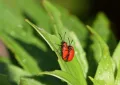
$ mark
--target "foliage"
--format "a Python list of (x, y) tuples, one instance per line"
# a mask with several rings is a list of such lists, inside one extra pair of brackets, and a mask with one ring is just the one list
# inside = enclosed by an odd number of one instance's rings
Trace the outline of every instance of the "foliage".
[[(59, 85), (91, 85), (91, 81), (95, 85), (119, 85), (120, 81), (120, 59), (119, 55), (120, 47), (120, 43), (117, 44), (116, 38), (110, 29), (110, 22), (107, 18), (104, 13), (100, 12), (96, 16), (92, 26), (86, 26), (78, 19), (74, 16), (69, 14), (68, 11), (63, 8), (58, 6), (59, 5), (52, 4), (46, 0), (43, 0), (40, 5), (34, 0), (11, 0), (9, 1), (5, 0), (1, 0), (0, 3), (0, 38), (4, 43), (9, 50), (11, 58), (1, 57), (0, 60), (0, 81), (2, 85)], [(75, 51), (75, 55), (72, 61), (66, 62), (62, 59), (61, 54), (61, 50), (60, 45), (62, 41), (60, 38), (59, 33), (63, 38), (66, 31), (65, 39), (63, 40), (69, 43), (68, 37), (71, 41), (73, 40), (72, 46), (74, 47)], [(13, 58), (14, 60), (10, 59)]]

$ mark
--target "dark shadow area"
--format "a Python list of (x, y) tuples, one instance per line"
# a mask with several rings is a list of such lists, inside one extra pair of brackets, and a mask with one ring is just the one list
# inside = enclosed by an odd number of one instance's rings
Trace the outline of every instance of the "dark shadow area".
[(2, 74), (6, 74), (5, 70), (7, 67), (7, 66), (4, 62), (0, 62), (0, 73)]
[(99, 12), (101, 11), (105, 13), (110, 20), (113, 26), (114, 24), (114, 27), (112, 29), (117, 38), (117, 40), (120, 40), (120, 28), (119, 30), (120, 27), (119, 22), (120, 24), (119, 20), (120, 22), (120, 0), (90, 0), (92, 3), (91, 7), (92, 5), (90, 13), (88, 17), (94, 16)]
[[(34, 79), (43, 84), (48, 85), (67, 85), (67, 83), (55, 77), (47, 75), (44, 75), (40, 76), (33, 76), (29, 77), (27, 76), (23, 76), (29, 78), (33, 80)], [(9, 72), (8, 64), (4, 63), (5, 62), (0, 62), (0, 74), (5, 75), (8, 77), (8, 81), (9, 81), (11, 85), (18, 85), (12, 78), (14, 77), (11, 77), (16, 75), (11, 75), (10, 70)], [(1, 85), (1, 84), (0, 83), (0, 85)]]
[(17, 39), (15, 39), (28, 53), (29, 54), (38, 62), (40, 68), (44, 71), (49, 71), (57, 69), (60, 69), (57, 59), (57, 57), (53, 51), (48, 47), (47, 52), (42, 51), (41, 49), (34, 45), (25, 43)]
[(27, 12), (23, 11), (22, 14), (23, 15), (25, 19), (27, 19), (33, 23), (33, 24), (37, 24), (35, 20), (36, 19), (34, 19), (27, 14), (25, 13)]
[(116, 67), (114, 74), (114, 75), (115, 80), (118, 73), (118, 71)]
[[(91, 46), (93, 42), (91, 40), (89, 36), (86, 42), (88, 43), (86, 43), (86, 47), (85, 48), (87, 49), (85, 49), (87, 61), (88, 61), (88, 68), (89, 66), (87, 76), (87, 81), (88, 85), (93, 85), (92, 81), (90, 80), (88, 76), (90, 76), (94, 78), (96, 71), (98, 65), (97, 64), (96, 60), (94, 58), (94, 53), (92, 49), (91, 51), (91, 47), (89, 46)], [(92, 36), (92, 34), (87, 35), (90, 36)]]
[[(2, 62), (0, 62), (0, 74), (4, 74), (4, 75), (8, 76), (8, 81), (9, 81), (11, 85), (16, 85), (18, 84), (14, 82), (10, 77), (9, 68), (8, 70), (8, 65), (6, 63)], [(1, 85), (1, 84), (0, 83), (0, 85)]]
[(108, 44), (110, 52), (111, 57), (112, 56), (115, 49), (118, 43), (117, 42), (116, 38), (114, 38), (113, 34), (110, 34), (109, 37), (107, 44)]
[(13, 64), (21, 68), (22, 68), (20, 64), (19, 64), (15, 58), (15, 56), (13, 52), (8, 48), (8, 51), (10, 56), (10, 60), (12, 63)]
[[(43, 38), (41, 37), (40, 37), (39, 33), (34, 30), (33, 31), (33, 35), (35, 36), (44, 43), (47, 47), (47, 51), (45, 52), (38, 47), (32, 44), (28, 44), (20, 40), (16, 39), (15, 40), (29, 53), (38, 63), (40, 68), (44, 71), (52, 71), (50, 70), (60, 69), (60, 67), (57, 60), (57, 56), (55, 54), (50, 48)], [(23, 12), (23, 16), (31, 21), (33, 22), (31, 23), (37, 24), (35, 20), (31, 17), (24, 11)]]

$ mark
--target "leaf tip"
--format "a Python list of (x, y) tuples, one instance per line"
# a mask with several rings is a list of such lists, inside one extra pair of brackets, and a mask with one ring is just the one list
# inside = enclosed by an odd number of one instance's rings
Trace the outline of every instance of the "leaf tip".
[(47, 2), (47, 0), (43, 0), (41, 1), (43, 5), (44, 6)]
[(27, 19), (25, 19), (26, 22), (31, 25), (31, 22)]
[(89, 30), (92, 35), (95, 34), (94, 30), (92, 29), (93, 28), (88, 25), (86, 25), (87, 29)]
[(27, 19), (23, 19), (27, 22), (30, 20)]
[(88, 28), (90, 28), (90, 26), (88, 25), (85, 26)]
[(92, 81), (95, 80), (90, 76), (87, 77)]
[(91, 31), (92, 28), (88, 25), (86, 25), (87, 28), (91, 33), (92, 29)]

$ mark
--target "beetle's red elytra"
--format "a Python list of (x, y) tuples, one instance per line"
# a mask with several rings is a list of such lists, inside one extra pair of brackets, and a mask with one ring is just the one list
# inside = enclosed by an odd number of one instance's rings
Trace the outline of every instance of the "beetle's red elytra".
[(63, 60), (66, 61), (71, 61), (74, 57), (74, 48), (72, 46), (68, 46), (68, 50), (64, 51), (62, 55)]
[(65, 60), (65, 59), (68, 54), (68, 46), (66, 42), (62, 42), (61, 47), (61, 52), (63, 60)]
[(73, 59), (74, 55), (74, 48), (72, 46), (68, 46), (68, 52), (67, 61), (71, 61)]

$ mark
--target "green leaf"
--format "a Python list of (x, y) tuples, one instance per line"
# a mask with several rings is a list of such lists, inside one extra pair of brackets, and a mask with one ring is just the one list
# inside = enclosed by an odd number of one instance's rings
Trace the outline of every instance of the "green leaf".
[[(115, 42), (115, 37), (113, 35), (110, 29), (110, 23), (106, 16), (101, 12), (99, 13), (98, 13), (96, 17), (94, 23), (93, 21), (93, 26), (92, 26), (95, 31), (101, 36), (101, 39), (102, 37), (104, 41), (109, 44), (110, 43)], [(101, 58), (101, 54), (100, 50), (101, 52), (100, 45), (99, 46), (98, 41), (96, 39), (92, 38), (93, 43), (92, 44), (90, 48), (92, 49), (90, 49), (93, 53), (92, 57), (93, 55), (95, 57), (95, 61), (98, 62), (99, 62)], [(112, 50), (114, 49), (116, 44), (114, 43), (109, 46), (111, 50), (112, 47)], [(110, 37), (114, 38), (114, 40), (109, 39), (112, 38)], [(112, 52), (114, 51), (110, 51)]]
[[(31, 25), (43, 38), (47, 42), (53, 51), (56, 51), (54, 50), (55, 47), (54, 46), (55, 43), (52, 42), (52, 39), (55, 39), (58, 44), (60, 42), (57, 38), (57, 37), (53, 35), (51, 35), (45, 31), (43, 28), (40, 28), (33, 24), (28, 20), (27, 19), (25, 21)], [(56, 39), (57, 39), (57, 40)], [(53, 47), (54, 47), (54, 48)]]
[(78, 79), (78, 80), (82, 85), (86, 85), (86, 83), (83, 73), (83, 71), (77, 59), (76, 55), (75, 55), (73, 60), (70, 62), (66, 62), (62, 60), (61, 56), (56, 50), (56, 48), (58, 48), (57, 44), (56, 46), (55, 43), (60, 44), (60, 40), (54, 35), (52, 35), (46, 32), (45, 30), (38, 27), (31, 23), (30, 21), (26, 20), (34, 29), (35, 27), (35, 29), (43, 38), (48, 44), (51, 48), (54, 52), (55, 50), (55, 54), (56, 53), (58, 57), (58, 61), (63, 71), (67, 72), (72, 75), (77, 79)]
[[(101, 54), (101, 48), (99, 43), (98, 45), (99, 41), (94, 38), (94, 36), (91, 36), (92, 44), (90, 45), (90, 49), (88, 54), (91, 54), (87, 56), (93, 57), (93, 55), (96, 63), (97, 61), (97, 64), (100, 60), (102, 56), (101, 57), (102, 52)], [(97, 50), (96, 51), (96, 49), (97, 49)]]
[[(25, 43), (34, 45), (38, 47), (44, 51), (47, 50), (47, 49), (44, 43), (40, 40), (38, 40), (38, 38), (33, 35), (33, 31), (29, 26), (25, 24), (25, 22), (23, 18), (19, 17), (19, 15), (15, 14), (8, 8), (3, 4), (0, 6), (0, 10), (2, 10), (2, 13), (0, 15), (1, 15), (0, 17), (0, 21), (2, 21), (0, 24), (0, 34), (8, 34), (15, 38), (16, 39), (21, 41)], [(11, 22), (12, 19), (14, 22)]]
[(82, 47), (86, 47), (87, 42), (86, 42), (88, 38), (88, 31), (85, 26), (76, 16), (69, 14), (69, 12), (63, 8), (61, 7), (60, 6), (59, 10), (61, 14), (61, 17), (60, 17), (64, 26), (68, 29), (75, 32), (75, 33), (78, 37), (78, 38), (80, 41), (82, 45)]
[[(9, 49), (14, 53), (15, 53), (15, 57), (16, 59), (23, 68), (27, 71), (33, 74), (35, 74), (39, 72), (40, 72), (40, 70), (38, 66), (36, 61), (31, 57), (33, 56), (31, 56), (18, 44), (10, 37), (6, 35), (2, 34), (0, 37)], [(30, 67), (34, 67), (34, 69), (32, 68)]]
[[(111, 33), (110, 28), (110, 23), (106, 16), (105, 17), (105, 13), (104, 15), (101, 11), (100, 13), (98, 13), (93, 24), (93, 28), (103, 39), (103, 40), (107, 42), (109, 38), (109, 34)], [(103, 33), (103, 31), (104, 31), (104, 32)]]
[[(27, 18), (31, 19), (34, 23), (36, 23), (43, 28), (46, 28), (47, 31), (50, 31), (49, 26), (50, 28), (49, 20), (49, 16), (48, 18), (47, 12), (46, 14), (42, 6), (40, 5), (40, 1), (28, 0), (16, 0), (6, 1), (6, 2), (3, 0), (1, 1), (5, 3), (2, 3), (9, 7), (12, 12), (18, 14), (18, 18), (19, 16), (22, 20), (23, 17), (23, 19)], [(29, 5), (28, 3), (29, 1)], [(38, 1), (39, 3), (37, 3)], [(13, 3), (15, 4), (12, 4)]]
[[(93, 28), (101, 37), (108, 45), (110, 50), (110, 54), (112, 54), (114, 49), (115, 49), (116, 43), (116, 39), (112, 32), (112, 30), (110, 28), (110, 22), (107, 17), (106, 17), (104, 13), (100, 12), (99, 12), (96, 17), (93, 23), (93, 27), (92, 25)], [(95, 70), (94, 68), (96, 68), (98, 64), (101, 59), (102, 56), (100, 44), (98, 44), (99, 42), (98, 40), (93, 37), (95, 36), (91, 36), (90, 39), (90, 40), (87, 40), (90, 42), (88, 46), (89, 46), (89, 49), (87, 49), (87, 53), (88, 59), (89, 62), (93, 62), (91, 63), (89, 63), (90, 68), (89, 73), (89, 75), (93, 77)], [(91, 42), (89, 41), (91, 40)]]
[(48, 72), (42, 72), (39, 74), (38, 75), (44, 74), (53, 76), (58, 78), (66, 82), (71, 85), (79, 85), (80, 84), (79, 81), (78, 82), (76, 78), (73, 78), (75, 77), (66, 72), (58, 70), (54, 70), (56, 71)]
[[(56, 10), (58, 9), (56, 8), (51, 4), (47, 1), (43, 1), (43, 5), (48, 13), (50, 17), (55, 30), (54, 31), (53, 29), (54, 33), (58, 34), (57, 32), (61, 33), (60, 34), (65, 32), (62, 32), (66, 30), (68, 30), (64, 28), (66, 27), (64, 27), (61, 20), (60, 19), (61, 15), (59, 11), (60, 10)], [(63, 29), (64, 29), (65, 30), (63, 30)]]
[(86, 53), (84, 51), (80, 42), (78, 38), (75, 34), (74, 32), (71, 32), (69, 33), (71, 38), (72, 38), (74, 42), (73, 43), (76, 54), (77, 59), (79, 63), (80, 64), (83, 71), (85, 78), (87, 75), (88, 69), (88, 65), (86, 57)]
[(10, 85), (10, 83), (8, 79), (8, 76), (6, 75), (0, 74), (0, 85)]
[[(81, 43), (84, 48), (86, 45), (86, 41), (88, 36), (86, 35), (88, 35), (88, 31), (85, 26), (78, 18), (74, 16), (69, 14), (68, 10), (66, 10), (66, 9), (59, 6), (55, 4), (54, 3), (54, 7), (49, 6), (51, 5), (45, 4), (43, 1), (43, 4), (46, 9), (48, 13), (51, 18), (52, 23), (53, 21), (54, 28), (57, 28), (58, 32), (62, 32), (67, 30), (65, 28), (69, 29), (70, 31), (74, 31), (75, 32), (78, 37), (79, 35), (78, 39), (82, 42)], [(57, 7), (59, 9), (56, 9)], [(56, 8), (55, 7), (56, 5)]]
[[(22, 82), (24, 84), (22, 81), (24, 81), (27, 82), (29, 85), (41, 85), (41, 83), (36, 81), (37, 81), (31, 78), (27, 78), (27, 77), (30, 77), (33, 76), (33, 75), (26, 71), (21, 68), (20, 68), (5, 61), (5, 60), (0, 60), (0, 66), (4, 67), (2, 69), (5, 75), (6, 74), (9, 80), (12, 82), (14, 82), (15, 84), (18, 84)], [(28, 82), (28, 81), (30, 81)], [(2, 65), (3, 65), (3, 66)], [(30, 84), (31, 83), (31, 84)], [(4, 85), (4, 84), (3, 84)], [(21, 84), (20, 85), (21, 85)], [(42, 85), (43, 85), (43, 84)]]
[[(43, 8), (40, 4), (40, 0), (39, 2), (38, 0), (39, 4), (35, 1), (33, 0), (16, 0), (19, 2), (17, 3), (20, 7), (20, 8), (24, 10), (24, 11), (28, 17), (32, 18), (32, 20), (36, 22), (40, 27), (44, 28), (48, 31), (50, 31), (49, 27), (50, 29), (49, 18), (47, 14), (47, 12), (46, 14)], [(28, 3), (29, 1), (29, 5)]]
[[(23, 47), (25, 51), (29, 53), (29, 55), (34, 56), (34, 60), (35, 59), (37, 60), (35, 61), (40, 67), (40, 69), (47, 70), (45, 69), (49, 69), (49, 70), (57, 67), (58, 65), (58, 63), (56, 62), (54, 62), (56, 60), (50, 57), (53, 56), (53, 52), (52, 52), (47, 48), (46, 43), (41, 42), (44, 41), (40, 39), (35, 35), (33, 34), (35, 34), (33, 29), (26, 23), (25, 22), (24, 20), (12, 11), (10, 10), (3, 4), (3, 6), (2, 8), (0, 4), (0, 9), (3, 10), (0, 17), (0, 21), (3, 21), (0, 24), (0, 35), (4, 34), (5, 35), (11, 36), (11, 38), (15, 40), (17, 44), (22, 47), (23, 50)], [(52, 61), (55, 63), (51, 63), (48, 61)], [(16, 51), (13, 52), (18, 52), (17, 51), (17, 48)], [(33, 51), (34, 49), (34, 53)], [(17, 53), (13, 53), (15, 54)], [(11, 21), (12, 20), (14, 21)], [(15, 48), (14, 49), (15, 51)], [(50, 55), (52, 56), (49, 56)]]
[[(113, 48), (114, 49), (116, 45), (116, 41), (115, 37), (110, 29), (110, 22), (105, 15), (101, 12), (99, 13), (98, 13), (96, 17), (92, 27), (93, 27), (93, 29), (102, 37), (100, 38), (104, 38), (103, 39), (108, 45), (110, 50), (110, 54), (114, 53), (113, 52)], [(94, 73), (96, 70), (93, 68), (96, 68), (98, 64), (102, 57), (102, 53), (100, 44), (98, 44), (99, 42), (98, 40), (93, 37), (95, 36), (91, 36), (91, 43), (89, 45), (88, 54), (87, 52), (88, 60), (89, 62), (93, 62), (89, 64), (90, 68), (89, 73), (89, 75), (93, 77)]]
[(20, 78), (26, 76), (30, 76), (31, 74), (20, 68), (11, 64), (9, 66), (8, 64), (6, 68), (8, 69), (8, 73), (7, 73), (9, 77), (9, 81), (10, 80), (17, 83), (18, 84), (20, 80)]
[(1, 57), (0, 55), (0, 62), (4, 62), (9, 64), (10, 62), (11, 64), (10, 58), (6, 57)]
[(44, 85), (46, 84), (41, 84), (41, 83), (31, 78), (21, 78), (20, 80), (20, 84), (18, 85)]
[(119, 42), (112, 56), (113, 59), (115, 63), (117, 70), (116, 68), (117, 72), (117, 73), (115, 81), (115, 85), (119, 85), (120, 83), (120, 57), (119, 59), (120, 53), (119, 54), (120, 50), (120, 42)]
[[(77, 60), (78, 60), (80, 65), (81, 65), (85, 78), (86, 76), (86, 75), (88, 68), (87, 60), (84, 52), (79, 42), (79, 40), (77, 40), (77, 38), (74, 33), (72, 33), (67, 30), (66, 28), (68, 27), (69, 28), (67, 24), (64, 26), (64, 24), (63, 24), (61, 19), (63, 14), (65, 13), (62, 14), (58, 9), (53, 6), (51, 6), (53, 5), (46, 1), (43, 1), (43, 4), (46, 9), (48, 13), (51, 18), (52, 23), (53, 22), (56, 32), (58, 32), (62, 34), (66, 31), (66, 32), (70, 32), (69, 33), (69, 35), (73, 35), (74, 36), (68, 36), (70, 37), (74, 40), (72, 41), (75, 41), (79, 43), (75, 44), (74, 48), (75, 47), (77, 51), (76, 53), (77, 53), (76, 57), (77, 55)], [(74, 23), (72, 23), (76, 25), (72, 25), (72, 26), (76, 26), (75, 30), (76, 29), (75, 33), (77, 30), (77, 35), (78, 33), (77, 29), (78, 30), (79, 29), (80, 31), (80, 27), (83, 27), (83, 30), (85, 28), (83, 24), (79, 25), (77, 19), (75, 17), (73, 20), (77, 21), (76, 22), (76, 24)], [(81, 31), (84, 32), (86, 35), (86, 31), (84, 30)], [(68, 16), (66, 18), (69, 19)], [(65, 18), (66, 14), (64, 17)], [(72, 19), (70, 20), (72, 21)], [(72, 29), (71, 27), (70, 29)], [(80, 52), (79, 50), (80, 48)]]
[(94, 79), (91, 77), (89, 77), (91, 81), (92, 81), (94, 85), (105, 85), (105, 81), (103, 80), (98, 80)]
[(110, 22), (104, 13), (100, 12), (97, 14), (97, 15), (92, 27), (93, 27), (95, 31), (99, 34), (108, 45), (110, 49), (110, 52), (114, 52), (112, 51), (114, 50), (117, 43), (116, 40), (115, 36), (113, 34), (111, 29), (110, 28)]
[(120, 54), (120, 42), (119, 42), (112, 56), (113, 59), (117, 67), (118, 70), (120, 63), (120, 56), (119, 58)]
[(31, 74), (20, 68), (14, 65), (7, 61), (9, 59), (4, 59), (6, 58), (2, 59), (0, 57), (0, 65), (2, 68), (1, 70), (0, 68), (0, 72), (5, 73), (3, 74), (7, 75), (8, 79), (13, 82), (18, 83), (19, 83), (20, 78), (24, 76), (30, 76)]
[(104, 41), (103, 39), (102, 41), (102, 39), (91, 27), (87, 26), (87, 27), (91, 33), (92, 33), (95, 38), (99, 43), (101, 48), (102, 54), (103, 56), (104, 54), (104, 57), (110, 56), (110, 54), (109, 49), (107, 45)]
[[(67, 32), (69, 32), (69, 34), (65, 36), (67, 37), (70, 35), (71, 35), (67, 28), (64, 26), (61, 20), (61, 15), (62, 15), (59, 10), (47, 1), (43, 1), (43, 4), (46, 9), (46, 10), (51, 18), (51, 20), (54, 24), (56, 34), (58, 35), (58, 32), (62, 34), (66, 31)], [(79, 72), (81, 76), (81, 73), (83, 76), (83, 72), (86, 77), (87, 67), (88, 69), (87, 64), (87, 62), (84, 55), (82, 55), (82, 56), (78, 54), (79, 55), (75, 55), (76, 57), (73, 59), (76, 61), (74, 63), (76, 64), (76, 68), (78, 68), (80, 67), (80, 69), (76, 69), (76, 71), (75, 70), (75, 68), (73, 72), (72, 69), (73, 71), (72, 65), (70, 64), (67, 66), (71, 66), (69, 69), (70, 70), (72, 71), (70, 73), (71, 73), (75, 76), (77, 76), (74, 72), (75, 71), (76, 73), (78, 70), (78, 74)], [(84, 64), (85, 67), (82, 66), (79, 60), (78, 59), (78, 62), (76, 58), (77, 57), (79, 59), (81, 59), (81, 62), (83, 58), (86, 60), (81, 63)], [(77, 77), (79, 78), (77, 79), (81, 78), (81, 79), (84, 77), (80, 76)], [(73, 40), (74, 39), (73, 36), (70, 36)], [(61, 65), (61, 69), (63, 66), (64, 65)], [(73, 64), (73, 68), (75, 66)], [(83, 52), (82, 50), (81, 53)], [(60, 60), (59, 62), (61, 62)], [(67, 72), (69, 72), (68, 70)], [(80, 47), (80, 44), (79, 45)], [(77, 46), (76, 47), (77, 49)], [(80, 54), (80, 51), (79, 52)], [(78, 64), (78, 67), (77, 66)], [(82, 70), (84, 71), (81, 71)]]
[(99, 63), (95, 76), (95, 80), (102, 81), (104, 81), (104, 84), (109, 85), (113, 85), (114, 83), (114, 75), (113, 62), (110, 56), (109, 50), (107, 45), (102, 39), (93, 29), (88, 26), (87, 26), (91, 33), (94, 35), (95, 39), (99, 42), (101, 50), (101, 55), (102, 57)]
[[(84, 75), (85, 77), (88, 69), (88, 67), (87, 60), (84, 52), (79, 41), (77, 36), (76, 37), (75, 33), (72, 32), (70, 32), (66, 29), (67, 27), (70, 29), (73, 29), (68, 27), (68, 25), (66, 23), (65, 27), (63, 23), (65, 22), (62, 23), (62, 19), (61, 21), (62, 15), (66, 12), (62, 13), (56, 8), (51, 4), (49, 2), (45, 1), (43, 1), (43, 4), (51, 18), (53, 18), (50, 20), (54, 23), (55, 27), (55, 30), (58, 30), (56, 31), (62, 34), (63, 34), (65, 30), (69, 32), (69, 36), (70, 35), (73, 35), (68, 37), (70, 37), (74, 40), (73, 41), (77, 42), (74, 47), (76, 48), (74, 49), (78, 51), (75, 53), (77, 53), (76, 57), (77, 55), (77, 60), (78, 60), (83, 70)], [(78, 35), (78, 32), (77, 30), (80, 29), (80, 27), (83, 27), (82, 31), (82, 32), (86, 33), (85, 29), (84, 31), (83, 29), (85, 28), (83, 24), (79, 25), (77, 20), (75, 17), (73, 20), (77, 21), (76, 22), (76, 24), (74, 23), (72, 23), (76, 25), (72, 25), (72, 26), (76, 26), (76, 29), (75, 27), (76, 31), (75, 32), (77, 31), (77, 33)], [(69, 19), (68, 16), (65, 18)], [(65, 17), (67, 15), (64, 15), (64, 19)], [(72, 21), (72, 17), (71, 20)]]

